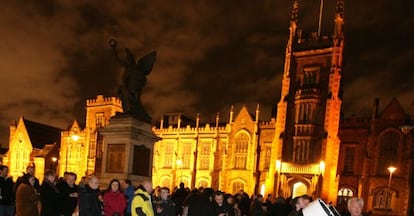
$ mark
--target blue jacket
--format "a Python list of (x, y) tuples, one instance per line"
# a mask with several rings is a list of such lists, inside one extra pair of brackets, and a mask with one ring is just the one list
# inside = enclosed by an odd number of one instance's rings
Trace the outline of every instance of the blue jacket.
[(127, 207), (126, 209), (127, 213), (131, 213), (131, 204), (134, 197), (134, 192), (135, 190), (133, 186), (131, 185), (129, 185), (124, 191), (125, 197), (126, 195), (127, 203)]

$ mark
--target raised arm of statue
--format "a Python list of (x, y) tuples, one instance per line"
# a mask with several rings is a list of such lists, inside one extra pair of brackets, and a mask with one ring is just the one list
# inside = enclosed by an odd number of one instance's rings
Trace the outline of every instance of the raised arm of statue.
[(110, 39), (109, 42), (109, 46), (111, 47), (115, 57), (116, 57), (117, 61), (120, 62), (123, 66), (124, 64), (124, 66), (128, 64), (129, 63), (125, 61), (120, 58), (117, 51), (116, 46), (117, 48), (117, 41), (113, 39)]
[(142, 90), (146, 83), (146, 77), (151, 71), (155, 62), (156, 58), (156, 52), (154, 51), (137, 60), (135, 58), (131, 51), (127, 48), (125, 49), (126, 55), (126, 60), (122, 60), (118, 55), (116, 48), (117, 44), (115, 40), (111, 39), (109, 42), (110, 47), (112, 47), (114, 54), (116, 58), (124, 67), (124, 73), (122, 78), (122, 82), (118, 90), (118, 95), (122, 102), (123, 108), (123, 112), (134, 116), (141, 120), (147, 122), (151, 122), (151, 119), (144, 109), (141, 102), (141, 96)]

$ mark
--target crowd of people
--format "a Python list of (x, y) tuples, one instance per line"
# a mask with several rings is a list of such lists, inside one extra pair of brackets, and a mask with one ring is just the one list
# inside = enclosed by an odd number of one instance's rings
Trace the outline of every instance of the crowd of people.
[[(302, 216), (302, 209), (312, 202), (312, 197), (307, 195), (300, 196), (293, 199), (285, 199), (281, 197), (274, 198), (270, 193), (265, 201), (261, 194), (250, 196), (242, 190), (234, 195), (220, 191), (216, 191), (211, 188), (200, 188), (191, 190), (185, 187), (183, 183), (172, 192), (166, 187), (157, 187), (154, 190), (151, 181), (142, 181), (138, 187), (134, 187), (130, 180), (121, 181), (117, 179), (110, 180), (108, 188), (100, 190), (97, 176), (82, 177), (79, 184), (75, 184), (77, 177), (75, 173), (65, 172), (64, 176), (57, 178), (55, 173), (49, 170), (45, 172), (43, 181), (40, 185), (38, 180), (34, 175), (34, 170), (32, 166), (27, 167), (26, 172), (14, 182), (8, 174), (8, 167), (0, 164), (0, 216), (71, 216), (76, 215), (85, 216), (203, 216)], [(358, 198), (353, 198), (348, 201), (348, 211), (342, 215), (356, 216), (362, 216), (363, 200)]]

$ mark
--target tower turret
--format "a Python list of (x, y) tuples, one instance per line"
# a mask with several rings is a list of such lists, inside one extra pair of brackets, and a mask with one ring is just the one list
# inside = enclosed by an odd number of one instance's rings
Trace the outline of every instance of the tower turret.
[[(274, 142), (272, 144), (272, 156), (271, 161), (275, 164), (279, 161), (279, 170), (271, 166), (268, 171), (277, 178), (277, 185), (272, 186), (278, 194), (286, 197), (300, 195), (305, 189), (307, 194), (313, 194), (327, 200), (335, 202), (337, 185), (336, 176), (340, 141), (338, 135), (340, 112), (342, 101), (340, 96), (343, 50), (343, 35), (342, 31), (343, 17), (343, 0), (337, 0), (337, 9), (335, 13), (333, 36), (320, 36), (316, 31), (306, 34), (298, 27), (299, 7), (299, 1), (295, 0), (293, 4), (289, 30), (289, 36), (286, 47), (284, 71), (282, 79), (281, 96), (278, 104)], [(319, 13), (321, 18), (323, 0), (322, 0)], [(308, 180), (298, 182), (299, 176)], [(303, 187), (301, 192), (293, 190), (299, 187)]]

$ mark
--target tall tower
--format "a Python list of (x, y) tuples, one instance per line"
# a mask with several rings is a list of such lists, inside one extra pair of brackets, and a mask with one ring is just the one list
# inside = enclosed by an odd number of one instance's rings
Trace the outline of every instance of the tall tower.
[(87, 136), (88, 144), (89, 148), (88, 153), (87, 174), (91, 174), (95, 172), (100, 172), (101, 163), (102, 157), (102, 138), (100, 138), (97, 130), (104, 127), (108, 125), (110, 118), (114, 116), (118, 112), (123, 112), (121, 101), (115, 97), (105, 97), (102, 95), (98, 95), (96, 99), (87, 100), (86, 105), (86, 122), (85, 129), (87, 132)]
[(274, 191), (279, 195), (286, 196), (308, 194), (325, 199), (330, 202), (335, 202), (338, 184), (337, 171), (338, 158), (340, 141), (338, 136), (341, 102), (341, 80), (344, 39), (342, 29), (344, 18), (344, 0), (337, 1), (333, 36), (321, 36), (316, 32), (307, 35), (300, 29), (298, 21), (299, 13), (299, 1), (295, 0), (293, 4), (292, 13), (289, 30), (289, 38), (287, 44), (285, 56), (285, 63), (282, 81), (281, 97), (277, 107), (275, 135), (272, 150), (272, 161), (276, 165), (269, 170), (270, 174), (275, 176), (274, 182), (267, 182), (268, 186), (273, 186)]

